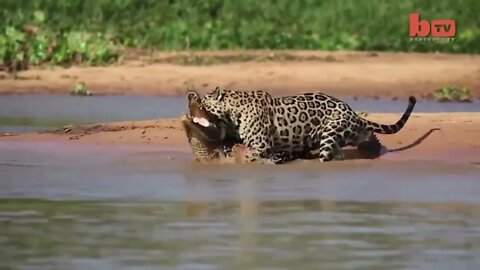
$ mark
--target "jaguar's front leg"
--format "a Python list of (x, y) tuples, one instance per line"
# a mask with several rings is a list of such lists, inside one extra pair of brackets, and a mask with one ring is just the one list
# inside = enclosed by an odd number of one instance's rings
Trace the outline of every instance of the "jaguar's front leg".
[(275, 151), (271, 147), (266, 149), (262, 148), (247, 147), (248, 151), (245, 152), (244, 159), (247, 162), (254, 162), (261, 161), (265, 163), (272, 164), (282, 164), (293, 160), (293, 156), (290, 152), (286, 151)]
[(262, 109), (258, 109), (253, 112), (257, 115), (257, 117), (253, 117), (247, 121), (241, 122), (239, 129), (240, 136), (248, 150), (245, 154), (245, 162), (252, 162), (259, 161), (276, 164), (282, 163), (285, 158), (279, 153), (275, 154), (274, 147), (273, 135), (275, 127), (274, 127), (270, 118), (268, 110)]
[(248, 136), (244, 139), (246, 147), (249, 150), (245, 152), (244, 160), (249, 163), (254, 162), (261, 160), (265, 161), (268, 163), (278, 164), (277, 163), (281, 162), (273, 153), (273, 146), (271, 141), (268, 136), (269, 134), (268, 130), (264, 131), (259, 130), (250, 136)]
[(282, 164), (291, 160), (291, 159), (287, 153), (283, 152), (274, 152), (276, 153), (263, 152), (253, 148), (248, 148), (248, 149), (245, 153), (243, 159), (243, 161), (249, 163), (253, 162), (257, 162), (265, 164)]
[(225, 145), (221, 145), (217, 150), (221, 155), (226, 157), (230, 157), (232, 156), (233, 146), (234, 145), (223, 144)]
[(292, 161), (298, 157), (293, 154), (292, 152), (280, 150), (281, 151), (274, 151), (268, 155), (267, 159), (271, 161), (272, 163), (277, 164), (284, 164), (284, 163)]

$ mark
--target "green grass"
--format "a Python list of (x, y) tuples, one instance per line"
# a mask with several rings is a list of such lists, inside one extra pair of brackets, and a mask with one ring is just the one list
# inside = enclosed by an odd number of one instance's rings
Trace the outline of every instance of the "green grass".
[(176, 54), (174, 55), (157, 57), (153, 55), (148, 59), (149, 62), (166, 63), (180, 65), (195, 66), (212, 65), (229, 63), (234, 62), (247, 62), (251, 61), (258, 62), (274, 61), (278, 62), (291, 61), (300, 61), (304, 62), (311, 61), (333, 62), (338, 61), (334, 56), (329, 55), (325, 56), (305, 55), (297, 55), (292, 53), (279, 51), (273, 52), (243, 51), (245, 52), (220, 55), (211, 54), (207, 55), (200, 52), (192, 52), (185, 54)]
[(82, 82), (77, 82), (74, 87), (75, 88), (70, 91), (70, 95), (77, 96), (90, 96), (94, 94), (89, 90), (88, 89), (85, 83), (85, 82), (80, 81)]
[(356, 111), (356, 114), (361, 117), (367, 117), (369, 113), (365, 111)]
[[(1, 0), (0, 8), (0, 42), (4, 42), (0, 48), (1, 65), (14, 67), (19, 66), (28, 58), (28, 63), (35, 65), (47, 62), (58, 64), (84, 63), (89, 64), (107, 64), (118, 60), (117, 47), (165, 50), (269, 49), (348, 50), (404, 51), (416, 51), (421, 52), (434, 51), (460, 53), (480, 53), (480, 5), (477, 0), (406, 0), (402, 1), (374, 0), (361, 1), (355, 0), (267, 0), (263, 1), (249, 0), (206, 0), (200, 1), (180, 0), (40, 0)], [(414, 11), (420, 12), (423, 19), (455, 19), (457, 24), (457, 36), (454, 42), (426, 42), (410, 41), (408, 34), (408, 14)], [(39, 27), (36, 35), (26, 35), (23, 30), (26, 25)], [(23, 50), (26, 46), (30, 52), (26, 55)]]
[(470, 90), (467, 88), (459, 88), (450, 86), (447, 86), (434, 90), (432, 94), (435, 99), (436, 100), (442, 102), (472, 102), (472, 96)]
[(73, 122), (69, 120), (65, 119), (41, 119), (29, 117), (0, 117), (0, 126), (30, 126), (45, 127), (49, 127), (56, 128), (68, 125), (73, 124)]
[(104, 64), (108, 64), (116, 61), (119, 57), (116, 48), (108, 38), (102, 32), (92, 32), (74, 29), (64, 30), (49, 24), (44, 11), (39, 10), (31, 11), (31, 20), (17, 24), (8, 21), (4, 26), (0, 28), (0, 67), (15, 74), (17, 71), (26, 69), (32, 65), (41, 65), (47, 63), (60, 65), (83, 64), (95, 65)]

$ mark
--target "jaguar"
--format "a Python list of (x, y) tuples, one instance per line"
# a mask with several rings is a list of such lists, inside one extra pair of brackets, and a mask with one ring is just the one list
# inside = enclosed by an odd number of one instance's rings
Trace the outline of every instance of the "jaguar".
[(359, 149), (376, 134), (394, 134), (400, 131), (408, 120), (416, 104), (415, 96), (410, 96), (407, 108), (399, 120), (394, 124), (380, 124), (366, 119), (360, 116), (345, 102), (333, 96), (320, 92), (311, 92), (288, 96), (273, 97), (269, 92), (261, 90), (251, 90), (245, 91), (224, 89), (217, 86), (214, 90), (204, 95), (201, 99), (201, 105), (207, 112), (216, 118), (231, 123), (238, 131), (239, 137), (249, 150), (246, 154), (245, 161), (252, 162), (260, 158), (268, 159), (277, 164), (291, 158), (291, 154), (307, 150), (321, 162), (331, 161), (338, 156), (340, 149), (346, 146), (353, 146)]

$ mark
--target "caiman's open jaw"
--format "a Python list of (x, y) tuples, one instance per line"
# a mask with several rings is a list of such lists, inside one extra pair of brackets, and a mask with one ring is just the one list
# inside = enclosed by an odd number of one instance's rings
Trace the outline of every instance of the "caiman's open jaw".
[(209, 120), (205, 119), (207, 118), (199, 117), (193, 117), (192, 120), (192, 122), (200, 125), (204, 127), (208, 127), (212, 125)]
[(217, 126), (220, 121), (214, 115), (203, 109), (198, 103), (194, 102), (193, 102), (189, 104), (190, 117), (192, 118), (192, 122), (193, 122), (201, 126), (206, 127)]

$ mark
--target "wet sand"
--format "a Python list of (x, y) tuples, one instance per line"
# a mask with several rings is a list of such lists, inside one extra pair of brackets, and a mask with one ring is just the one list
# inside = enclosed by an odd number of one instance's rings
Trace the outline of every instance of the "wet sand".
[[(399, 160), (407, 160), (414, 159), (464, 161), (474, 164), (480, 163), (480, 113), (414, 113), (404, 128), (399, 133), (391, 135), (377, 135), (387, 151), (380, 158)], [(90, 144), (115, 145), (115, 147), (135, 146), (170, 151), (191, 152), (179, 118), (105, 123), (90, 125), (73, 126), (65, 132), (61, 130), (49, 132), (29, 133), (0, 137), (0, 142), (19, 141), (48, 141), (63, 142), (72, 144), (85, 143)], [(395, 123), (401, 114), (386, 113), (384, 114), (370, 114), (365, 118), (382, 123)], [(354, 152), (351, 157), (355, 158)]]
[[(158, 53), (143, 58), (139, 56), (131, 57), (122, 63), (115, 66), (103, 67), (39, 68), (17, 73), (17, 78), (0, 71), (0, 93), (45, 93), (68, 94), (77, 81), (84, 81), (94, 94), (141, 94), (170, 96), (183, 95), (189, 87), (194, 88), (203, 93), (217, 86), (240, 89), (264, 89), (276, 94), (292, 94), (308, 91), (324, 91), (340, 97), (371, 97), (402, 98), (411, 95), (427, 97), (436, 88), (450, 85), (458, 87), (469, 87), (474, 97), (480, 98), (480, 56), (470, 55), (463, 55), (408, 53), (337, 52), (309, 51), (237, 51), (235, 52), (197, 52), (197, 56), (203, 59), (224, 57), (222, 61), (206, 65), (200, 63), (180, 64), (178, 59), (189, 53)], [(244, 55), (249, 55), (249, 61), (239, 60)]]

